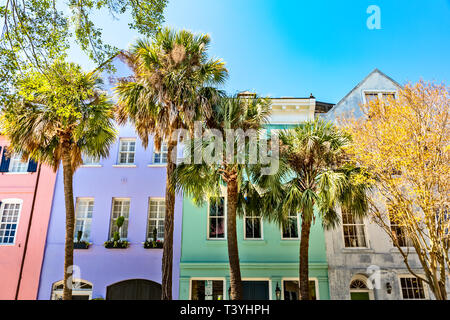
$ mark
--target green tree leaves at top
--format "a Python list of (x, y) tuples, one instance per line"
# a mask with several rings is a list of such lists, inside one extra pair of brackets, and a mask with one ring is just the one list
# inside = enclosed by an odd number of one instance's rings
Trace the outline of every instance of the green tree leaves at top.
[(0, 20), (2, 24), (2, 29), (0, 43), (0, 97), (4, 97), (13, 90), (18, 73), (27, 71), (31, 68), (35, 68), (45, 75), (55, 61), (65, 57), (72, 41), (76, 42), (85, 53), (95, 62), (101, 66), (112, 56), (119, 50), (104, 42), (102, 38), (103, 31), (94, 22), (92, 18), (96, 11), (107, 12), (114, 18), (129, 11), (133, 19), (129, 26), (144, 35), (151, 37), (159, 30), (159, 26), (163, 21), (163, 12), (168, 0), (70, 0), (66, 2), (54, 0), (5, 0), (4, 4), (0, 5)]

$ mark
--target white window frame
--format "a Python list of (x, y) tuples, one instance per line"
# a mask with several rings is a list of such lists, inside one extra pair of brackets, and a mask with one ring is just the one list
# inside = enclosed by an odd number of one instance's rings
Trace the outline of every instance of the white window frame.
[[(81, 279), (73, 279), (77, 282), (83, 282), (87, 284), (91, 285), (91, 289), (88, 290), (84, 289), (73, 289), (72, 291), (72, 295), (81, 296), (88, 296), (90, 301), (92, 299), (92, 295), (94, 286), (91, 282)], [(55, 290), (54, 287), (63, 283), (64, 280), (62, 280), (57, 282), (52, 285), (51, 300), (62, 300), (63, 290)], [(57, 297), (61, 297), (61, 299), (57, 299)]]
[[(264, 239), (263, 224), (263, 219), (261, 215), (254, 217), (256, 216), (247, 216), (246, 212), (245, 214), (244, 212), (243, 223), (243, 230), (244, 240), (255, 241), (262, 240)], [(246, 219), (259, 219), (260, 227), (260, 235), (262, 235), (258, 238), (248, 238), (246, 235)]]
[(223, 215), (224, 223), (224, 237), (222, 238), (210, 238), (210, 207), (211, 203), (209, 199), (208, 198), (207, 215), (207, 240), (216, 241), (220, 241), (227, 240), (227, 197), (222, 195), (220, 196), (224, 198), (224, 217)]
[(283, 234), (283, 226), (280, 227), (281, 239), (282, 240), (299, 240), (300, 238), (300, 233), (301, 229), (300, 228), (300, 220), (299, 213), (296, 214), (297, 222), (297, 236), (296, 238), (290, 237), (284, 237)]
[[(297, 277), (282, 277), (281, 280), (281, 300), (284, 300), (284, 281), (299, 281), (299, 278)], [(316, 300), (320, 300), (319, 289), (319, 283), (318, 278), (314, 277), (309, 277), (308, 279), (309, 281), (313, 281), (315, 282)]]
[[(78, 240), (77, 239), (77, 233), (78, 231), (76, 229), (78, 220), (84, 220), (83, 227), (83, 234), (81, 240), (89, 242), (90, 240), (92, 221), (92, 220), (94, 208), (95, 203), (94, 198), (87, 198), (81, 197), (76, 199), (75, 216), (75, 224), (74, 241)], [(78, 213), (79, 203), (83, 201), (88, 201), (88, 202), (92, 201), (93, 202), (92, 207), (92, 211), (91, 218), (87, 218), (86, 211), (84, 217), (79, 219), (77, 215)], [(90, 226), (89, 227), (89, 238), (87, 238), (86, 239), (84, 230), (86, 229), (86, 225)]]
[(387, 90), (379, 89), (381, 90), (375, 89), (371, 90), (363, 90), (362, 93), (362, 99), (364, 103), (365, 104), (369, 103), (368, 102), (366, 98), (366, 94), (377, 94), (380, 101), (383, 99), (383, 94), (393, 94), (395, 100), (397, 97), (397, 90)]
[[(136, 139), (134, 138), (120, 138), (119, 141), (119, 148), (118, 152), (117, 165), (122, 166), (135, 166), (136, 160), (136, 146), (137, 148)], [(127, 147), (127, 151), (122, 151), (122, 143), (123, 143), (125, 142), (129, 143), (130, 142), (134, 142), (134, 151), (130, 151), (129, 148), (130, 147)], [(122, 163), (121, 160), (121, 155), (122, 153), (126, 153), (127, 155), (127, 161), (126, 163)], [(133, 153), (133, 160), (134, 160), (131, 164), (129, 161), (129, 154), (130, 154)]]
[(0, 213), (0, 228), (2, 224), (4, 224), (2, 221), (3, 217), (5, 204), (18, 204), (19, 206), (15, 230), (14, 239), (12, 243), (6, 243), (0, 242), (0, 246), (8, 246), (15, 245), (15, 244), (17, 237), (19, 226), (21, 214), (21, 212), (23, 205), (23, 200), (21, 199), (14, 198), (10, 199), (5, 199), (1, 200)]
[[(147, 241), (152, 241), (153, 239), (153, 235), (152, 237), (153, 230), (150, 230), (150, 220), (156, 220), (157, 229), (158, 231), (159, 224), (160, 222), (164, 226), (165, 217), (159, 218), (155, 218), (151, 219), (150, 216), (151, 205), (151, 201), (157, 201), (158, 203), (158, 210), (160, 206), (160, 202), (162, 201), (164, 202), (164, 206), (165, 208), (166, 204), (165, 198), (159, 197), (149, 197), (148, 206), (147, 227)], [(160, 238), (162, 237), (157, 236), (157, 240), (159, 240), (164, 241), (164, 237)], [(164, 211), (164, 216), (165, 216), (165, 212)], [(165, 229), (164, 232), (165, 234)]]
[[(344, 224), (343, 215), (343, 211), (341, 207), (342, 230), (342, 234), (343, 246), (345, 249), (368, 249), (369, 247), (369, 245), (367, 233), (367, 227), (363, 217), (359, 219), (361, 219), (361, 223), (348, 224)], [(359, 226), (362, 225), (363, 227), (364, 237), (364, 241), (366, 245), (366, 246), (363, 247), (361, 246), (352, 247), (354, 246), (348, 247), (347, 246), (346, 247), (344, 226)], [(354, 221), (356, 217), (353, 217)]]
[[(422, 280), (421, 281), (423, 288), (424, 293), (424, 297), (423, 299), (419, 298), (408, 299), (403, 297), (403, 289), (401, 283), (401, 278), (410, 278), (417, 279), (416, 277), (411, 274), (398, 274), (397, 279), (399, 287), (400, 293), (402, 300), (429, 300), (428, 287), (426, 282)], [(422, 276), (424, 275), (419, 275)]]
[[(20, 154), (15, 153), (10, 156), (10, 162), (8, 168), (8, 173), (12, 173), (19, 174), (27, 173), (28, 171), (29, 160), (25, 162), (24, 163), (21, 159), (22, 155)], [(24, 168), (24, 170), (16, 171), (18, 170), (11, 170), (15, 167), (13, 166), (19, 166), (19, 168)]]
[[(90, 156), (83, 154), (82, 157), (83, 162), (82, 167), (101, 167), (100, 160), (99, 156), (98, 158)], [(91, 161), (90, 162), (86, 162), (87, 159)]]
[[(155, 165), (166, 166), (168, 161), (168, 147), (167, 143), (161, 143), (160, 150), (160, 152), (156, 152), (154, 148), (153, 157), (153, 164)], [(160, 161), (158, 163), (156, 160), (156, 156), (159, 155), (159, 157)], [(166, 161), (164, 162), (162, 161), (164, 157), (165, 155)]]
[(192, 282), (195, 281), (205, 281), (209, 280), (214, 281), (223, 281), (223, 300), (228, 300), (228, 298), (226, 295), (227, 291), (226, 289), (227, 285), (226, 278), (222, 277), (191, 277), (189, 280), (189, 296), (188, 300), (192, 300)]
[[(115, 221), (118, 217), (114, 219), (113, 220), (114, 206), (115, 201), (127, 201), (129, 202), (129, 206), (128, 217), (125, 217), (124, 225), (126, 220), (127, 224), (127, 228), (126, 230), (127, 234), (127, 237), (122, 237), (122, 233), (120, 240), (124, 241), (128, 239), (128, 232), (129, 220), (131, 208), (131, 199), (129, 198), (113, 198), (112, 201), (111, 205), (110, 218), (110, 226), (108, 236), (108, 240), (111, 240), (113, 237), (112, 229), (113, 229)], [(123, 224), (122, 229), (124, 226)]]

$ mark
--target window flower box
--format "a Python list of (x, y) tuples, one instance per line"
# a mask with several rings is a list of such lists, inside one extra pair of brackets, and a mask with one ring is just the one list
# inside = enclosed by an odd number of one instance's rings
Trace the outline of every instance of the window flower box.
[(91, 244), (85, 241), (77, 241), (79, 242), (74, 242), (74, 249), (88, 249), (90, 245)]
[(156, 241), (148, 241), (144, 242), (144, 248), (147, 249), (162, 249), (163, 247), (163, 241), (158, 240)]
[(107, 241), (104, 243), (104, 247), (108, 249), (125, 249), (129, 246), (129, 242), (124, 240), (117, 240), (119, 241), (109, 240), (111, 241)]

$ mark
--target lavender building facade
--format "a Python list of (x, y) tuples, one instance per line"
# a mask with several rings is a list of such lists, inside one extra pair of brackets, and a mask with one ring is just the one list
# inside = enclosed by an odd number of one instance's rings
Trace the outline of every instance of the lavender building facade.
[[(144, 241), (153, 239), (155, 227), (157, 231), (157, 238), (162, 241), (164, 237), (164, 224), (166, 169), (166, 154), (163, 147), (160, 153), (156, 153), (151, 142), (145, 150), (133, 127), (132, 124), (118, 128), (118, 139), (111, 148), (109, 159), (84, 159), (84, 165), (75, 172), (74, 179), (74, 198), (76, 205), (76, 215), (75, 236), (81, 231), (82, 240), (89, 243), (88, 249), (74, 249), (74, 277), (77, 286), (73, 291), (74, 299), (160, 299), (161, 291), (161, 269), (162, 249), (144, 249)], [(57, 176), (38, 295), (38, 299), (60, 299), (62, 295), (62, 283), (64, 266), (65, 216), (63, 179), (62, 170), (58, 170)], [(176, 196), (175, 212), (173, 272), (173, 298), (177, 300), (179, 290), (178, 286), (180, 254), (182, 197)], [(104, 242), (111, 239), (116, 228), (115, 221), (118, 216), (124, 216), (125, 222), (120, 230), (121, 239), (129, 241), (129, 246), (123, 249), (105, 248)], [(127, 75), (128, 69), (117, 59), (116, 64), (119, 74)], [(106, 85), (109, 91), (114, 81), (110, 81)]]

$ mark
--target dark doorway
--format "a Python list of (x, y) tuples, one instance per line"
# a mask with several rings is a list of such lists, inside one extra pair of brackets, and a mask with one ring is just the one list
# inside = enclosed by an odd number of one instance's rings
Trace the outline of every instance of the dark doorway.
[(107, 287), (106, 300), (161, 300), (161, 285), (155, 282), (149, 280), (141, 279), (134, 279), (132, 280), (127, 280), (116, 283), (111, 285)]
[(243, 286), (243, 300), (269, 300), (269, 282), (267, 281), (244, 281), (242, 282)]

